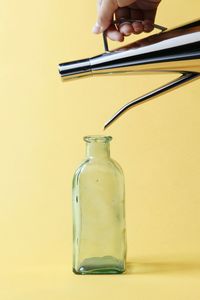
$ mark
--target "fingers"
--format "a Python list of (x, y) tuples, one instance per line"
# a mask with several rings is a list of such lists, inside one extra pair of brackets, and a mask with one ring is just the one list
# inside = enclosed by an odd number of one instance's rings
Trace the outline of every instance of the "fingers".
[(122, 41), (124, 40), (124, 36), (127, 36), (133, 33), (133, 28), (131, 23), (127, 21), (120, 24), (120, 20), (123, 19), (127, 20), (130, 19), (130, 8), (127, 7), (123, 8), (118, 8), (115, 12), (115, 17), (117, 22), (118, 20), (119, 24), (117, 27), (114, 25), (108, 26), (110, 27), (106, 30), (106, 34), (111, 40), (116, 41)]
[(120, 33), (125, 36), (129, 36), (132, 32), (133, 34), (133, 28), (130, 22), (122, 22), (124, 23), (120, 24), (120, 19), (124, 19), (126, 20), (130, 19), (130, 9), (126, 7), (127, 8), (118, 8), (115, 13), (115, 17), (117, 22), (118, 20), (120, 25), (118, 26), (119, 30)]
[[(159, 5), (160, 0), (149, 1), (141, 0), (128, 0), (98, 0), (98, 11), (97, 22), (93, 28), (93, 32), (98, 34), (106, 30), (106, 34), (111, 40), (118, 41), (123, 41), (124, 37), (129, 35), (133, 33), (135, 34), (139, 34), (143, 32), (151, 32), (154, 28), (154, 22), (158, 5)], [(139, 20), (132, 23), (132, 24), (128, 21), (120, 24), (120, 19), (131, 20)], [(115, 15), (116, 21), (119, 21), (119, 26), (112, 25), (114, 13)]]
[[(132, 8), (130, 13), (131, 15), (131, 19), (134, 20), (138, 20), (142, 21), (143, 19), (143, 15), (142, 11), (136, 8)], [(136, 34), (138, 34), (144, 31), (144, 27), (142, 22), (138, 22), (136, 21), (132, 23), (133, 31)]]
[(120, 32), (119, 32), (113, 23), (106, 31), (106, 36), (112, 40), (114, 41), (118, 41), (122, 42), (124, 39), (124, 35)]
[(144, 31), (147, 32), (151, 32), (154, 28), (154, 22), (156, 14), (157, 8), (155, 8), (151, 10), (145, 10), (144, 13)]
[(97, 33), (101, 33), (107, 29), (111, 24), (113, 19), (113, 15), (115, 11), (118, 7), (117, 1), (103, 0), (99, 0), (98, 5), (98, 13), (97, 22), (93, 28), (93, 32), (99, 34)]

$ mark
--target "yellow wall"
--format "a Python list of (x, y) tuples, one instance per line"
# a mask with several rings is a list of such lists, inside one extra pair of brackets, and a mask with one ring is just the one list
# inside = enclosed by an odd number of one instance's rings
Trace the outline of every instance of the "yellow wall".
[[(0, 254), (0, 298), (12, 300), (43, 299), (113, 299), (197, 299), (200, 294), (199, 279), (200, 269), (200, 217), (200, 201), (199, 190), (200, 168), (200, 100), (199, 80), (178, 90), (149, 102), (130, 111), (110, 127), (105, 133), (113, 136), (112, 147), (112, 156), (122, 165), (126, 178), (126, 209), (128, 240), (128, 274), (121, 276), (74, 276), (71, 271), (71, 181), (74, 171), (84, 156), (84, 144), (82, 137), (88, 134), (103, 134), (102, 128), (105, 121), (120, 107), (128, 101), (172, 79), (171, 75), (90, 78), (62, 83), (57, 72), (57, 64), (64, 61), (92, 56), (102, 52), (103, 48), (101, 37), (92, 35), (91, 29), (95, 21), (96, 11), (95, 1), (47, 1), (1, 0), (0, 19), (0, 67), (1, 102), (0, 115), (1, 140), (0, 155), (0, 235), (1, 239)], [(170, 28), (198, 17), (200, 9), (199, 0), (183, 1), (162, 0), (157, 17), (157, 23)], [(139, 37), (129, 37), (130, 42)], [(111, 47), (116, 47), (116, 43), (110, 43)]]

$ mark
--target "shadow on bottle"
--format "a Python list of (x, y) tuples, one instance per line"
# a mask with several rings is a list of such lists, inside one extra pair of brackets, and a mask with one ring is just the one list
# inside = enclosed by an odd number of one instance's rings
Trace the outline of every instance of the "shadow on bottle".
[(194, 258), (190, 258), (193, 256), (189, 257), (188, 257), (181, 260), (179, 259), (175, 260), (163, 259), (154, 259), (150, 258), (136, 259), (138, 258), (128, 260), (126, 266), (126, 271), (123, 275), (142, 274), (152, 274), (156, 273), (160, 274), (169, 273), (199, 273), (200, 275), (200, 257)]

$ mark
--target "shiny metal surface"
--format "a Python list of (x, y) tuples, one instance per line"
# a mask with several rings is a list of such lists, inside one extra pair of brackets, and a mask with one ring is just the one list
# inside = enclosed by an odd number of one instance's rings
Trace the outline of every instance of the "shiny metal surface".
[(133, 107), (140, 100), (148, 96), (148, 99), (159, 95), (165, 92), (180, 86), (184, 83), (190, 82), (191, 80), (199, 78), (200, 68), (200, 20), (197, 20), (183, 26), (152, 35), (123, 47), (118, 48), (112, 51), (108, 51), (100, 55), (87, 59), (64, 63), (59, 65), (59, 71), (63, 79), (73, 79), (79, 77), (92, 75), (96, 76), (105, 75), (124, 74), (122, 75), (157, 73), (175, 72), (183, 74), (182, 76), (174, 81), (131, 102), (117, 112), (112, 119), (107, 122), (105, 126), (106, 128), (110, 124), (129, 108)]
[(178, 78), (170, 82), (165, 85), (158, 88), (134, 100), (128, 103), (122, 107), (119, 111), (114, 114), (112, 118), (105, 123), (104, 128), (104, 129), (108, 128), (111, 124), (113, 122), (134, 106), (138, 105), (155, 97), (159, 95), (159, 94), (163, 94), (189, 82), (190, 81), (200, 78), (200, 74), (198, 73), (189, 72), (185, 72)]
[(83, 60), (73, 61), (68, 63), (60, 64), (59, 66), (59, 70), (61, 77), (66, 76), (66, 75), (72, 78), (77, 77), (85, 76), (90, 75), (91, 71), (90, 60), (88, 59), (81, 59)]

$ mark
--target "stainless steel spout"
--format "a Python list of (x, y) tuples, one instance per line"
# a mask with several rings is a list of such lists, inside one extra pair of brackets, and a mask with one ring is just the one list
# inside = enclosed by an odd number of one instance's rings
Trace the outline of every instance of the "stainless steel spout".
[[(168, 73), (172, 72), (181, 73), (181, 77), (149, 93), (130, 102), (122, 108), (106, 123), (105, 128), (109, 125), (126, 111), (136, 105), (175, 88), (200, 77), (200, 20), (196, 20), (188, 24), (169, 30), (164, 31), (160, 33), (152, 35), (128, 45), (116, 49), (112, 51), (108, 51), (108, 47), (103, 54), (86, 59), (60, 64), (59, 69), (60, 74), (64, 80), (94, 75), (96, 76), (105, 75), (113, 75), (122, 74), (126, 75), (137, 74), (162, 73)], [(105, 34), (104, 36), (104, 43), (105, 41)]]

